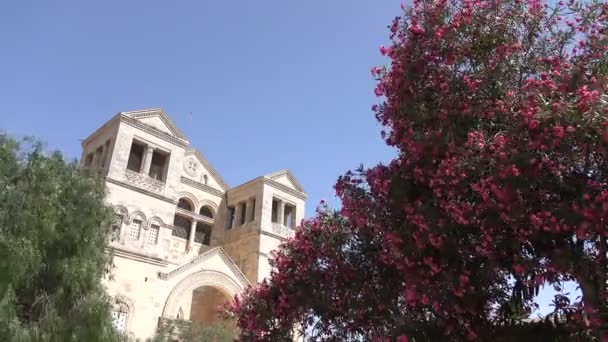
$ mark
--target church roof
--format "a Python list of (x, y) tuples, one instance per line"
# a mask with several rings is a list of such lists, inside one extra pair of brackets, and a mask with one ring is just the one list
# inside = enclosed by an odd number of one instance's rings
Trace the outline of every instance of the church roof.
[(305, 193), (305, 192), (302, 186), (288, 169), (284, 169), (264, 176), (264, 178), (271, 180), (276, 181), (280, 180), (282, 178), (286, 178), (292, 185), (295, 189), (296, 190), (300, 192)]
[[(174, 122), (163, 109), (159, 108), (151, 108), (153, 109), (148, 109), (124, 112), (119, 113), (125, 115), (131, 118), (136, 119), (147, 125), (170, 134), (177, 138), (187, 141), (186, 137), (180, 129), (176, 126)], [(157, 119), (155, 122), (150, 119)]]

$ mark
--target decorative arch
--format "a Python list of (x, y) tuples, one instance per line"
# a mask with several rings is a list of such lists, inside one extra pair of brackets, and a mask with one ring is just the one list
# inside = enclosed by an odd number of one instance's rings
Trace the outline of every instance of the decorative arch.
[(162, 219), (157, 216), (155, 216), (148, 219), (146, 226), (147, 228), (154, 224), (158, 225), (159, 227), (164, 225)]
[(214, 210), (208, 205), (204, 205), (200, 208), (199, 213), (199, 215), (211, 218), (213, 218), (215, 217)]
[(133, 211), (129, 216), (128, 222), (126, 223), (131, 224), (133, 221), (133, 219), (139, 218), (143, 221), (141, 222), (147, 222), (146, 215), (141, 211)]
[(121, 215), (122, 217), (122, 222), (120, 223), (123, 223), (128, 220), (129, 216), (129, 214), (128, 210), (125, 206), (119, 205), (113, 205), (112, 208), (115, 214)]
[(120, 294), (116, 294), (113, 298), (112, 304), (113, 308), (118, 309), (122, 307), (126, 307), (127, 313), (127, 317), (125, 325), (125, 332), (128, 333), (130, 332), (131, 324), (135, 311), (135, 301), (130, 298)]
[(202, 199), (199, 201), (200, 207), (199, 206), (198, 209), (197, 213), (200, 213), (200, 211), (204, 206), (210, 207), (211, 210), (215, 218), (216, 213), (217, 213), (219, 208), (217, 204), (214, 202), (210, 200), (206, 199)]
[(192, 206), (192, 210), (194, 211), (199, 207), (199, 203), (196, 197), (192, 193), (185, 191), (183, 191), (178, 193), (178, 201), (182, 199), (185, 199), (189, 201)]
[(180, 281), (173, 289), (170, 293), (163, 309), (162, 317), (167, 318), (176, 319), (179, 312), (180, 302), (184, 295), (189, 295), (196, 289), (203, 286), (208, 286), (216, 288), (225, 294), (228, 298), (232, 298), (244, 289), (245, 287), (228, 274), (222, 272), (210, 270), (202, 270), (188, 276)]

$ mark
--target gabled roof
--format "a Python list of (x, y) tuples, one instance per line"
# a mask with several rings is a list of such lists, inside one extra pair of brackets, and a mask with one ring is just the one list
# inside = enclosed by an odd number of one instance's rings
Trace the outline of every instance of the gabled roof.
[(199, 161), (211, 175), (215, 180), (222, 188), (226, 192), (230, 187), (225, 183), (223, 179), (220, 175), (213, 167), (205, 157), (201, 154), (199, 150), (195, 148), (190, 148), (185, 153), (186, 156), (195, 156)]
[[(145, 119), (150, 118), (158, 118), (166, 128), (167, 131), (176, 138), (181, 139), (187, 141), (186, 137), (181, 130), (177, 127), (173, 121), (162, 108), (153, 108), (151, 109), (147, 109), (134, 111), (122, 112), (119, 114), (125, 115), (131, 118), (136, 119), (146, 124)], [(155, 129), (162, 130), (157, 127), (147, 125)]]
[(234, 274), (239, 281), (245, 286), (251, 284), (250, 282), (232, 259), (228, 255), (221, 246), (211, 249), (195, 257), (188, 262), (180, 266), (172, 271), (167, 273), (161, 272), (158, 273), (158, 277), (164, 280), (168, 280), (184, 272), (193, 268), (214, 256), (218, 255), (230, 269)]
[(275, 181), (281, 178), (287, 178), (287, 180), (291, 183), (295, 190), (296, 190), (300, 192), (305, 193), (305, 192), (303, 188), (293, 175), (288, 169), (283, 170), (279, 171), (264, 176), (264, 178)]

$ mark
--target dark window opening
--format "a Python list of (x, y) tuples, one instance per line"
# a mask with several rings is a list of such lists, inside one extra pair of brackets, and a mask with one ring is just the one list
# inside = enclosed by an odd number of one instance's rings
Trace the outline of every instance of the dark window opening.
[(149, 176), (154, 179), (165, 182), (166, 171), (167, 169), (168, 154), (163, 153), (155, 150), (152, 155), (152, 160), (151, 160)]
[(206, 217), (213, 218), (213, 213), (209, 206), (203, 206), (200, 210), (199, 214)]
[(172, 232), (172, 236), (179, 237), (179, 238), (188, 239), (191, 226), (191, 222), (188, 218), (182, 217), (184, 216), (175, 215), (174, 218), (174, 224), (173, 222), (174, 227)]
[(127, 165), (127, 169), (136, 172), (140, 172), (143, 158), (144, 150), (144, 146), (141, 144), (134, 141), (132, 144)]
[(195, 242), (203, 244), (209, 246), (210, 244), (211, 233), (212, 227), (209, 225), (201, 222), (197, 222), (196, 230), (194, 240)]
[(226, 226), (227, 229), (231, 229), (233, 226), (234, 219), (235, 213), (235, 209), (233, 206), (229, 206), (228, 209), (228, 215), (227, 219)]
[(284, 220), (283, 224), (288, 227), (293, 229), (294, 227), (295, 229), (295, 221), (296, 207), (292, 205), (286, 204), (285, 203), (284, 216)]
[(103, 151), (103, 155), (101, 163), (101, 167), (104, 168), (105, 168), (107, 159), (108, 157), (110, 142), (109, 138), (105, 143), (104, 146)]
[(247, 210), (246, 202), (242, 202), (240, 205), (240, 225), (243, 225), (246, 221), (246, 208)]
[(271, 221), (274, 223), (278, 223), (278, 219), (279, 201), (275, 199), (273, 199), (272, 204), (272, 208)]
[(188, 211), (193, 211), (193, 206), (190, 201), (184, 198), (180, 198), (182, 199), (179, 199), (177, 207)]
[(95, 159), (94, 157), (95, 163), (96, 165), (93, 166), (96, 168), (97, 168), (101, 166), (101, 160), (103, 152), (103, 146), (100, 146), (96, 149), (95, 154)]
[(111, 230), (112, 228), (111, 237), (111, 241), (117, 241), (120, 239), (120, 235), (123, 219), (123, 215), (116, 213), (114, 215), (114, 219), (112, 223)]
[(89, 153), (85, 158), (84, 162), (84, 166), (86, 167), (90, 167), (93, 161), (94, 155), (93, 153)]

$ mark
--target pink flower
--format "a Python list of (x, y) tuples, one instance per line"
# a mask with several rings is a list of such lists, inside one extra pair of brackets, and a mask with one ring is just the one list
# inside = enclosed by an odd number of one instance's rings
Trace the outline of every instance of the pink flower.
[(397, 342), (409, 342), (409, 338), (407, 336), (403, 335), (402, 335), (397, 338)]
[(513, 267), (514, 272), (519, 275), (523, 274), (525, 271), (525, 267), (519, 264), (515, 264)]
[(387, 55), (389, 50), (383, 45), (381, 45), (379, 49), (382, 56), (386, 56)]
[(375, 95), (378, 97), (382, 96), (384, 93), (384, 86), (383, 88), (382, 84), (378, 84), (374, 90)]
[(530, 120), (528, 124), (528, 128), (531, 130), (535, 130), (538, 127), (539, 123), (537, 120)]
[(417, 25), (411, 25), (408, 29), (412, 34), (416, 35), (420, 35), (425, 33), (425, 30), (421, 28), (421, 27), (416, 24)]
[(560, 125), (555, 125), (552, 129), (552, 131), (553, 135), (557, 138), (563, 138), (564, 134), (564, 128)]

